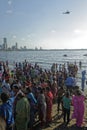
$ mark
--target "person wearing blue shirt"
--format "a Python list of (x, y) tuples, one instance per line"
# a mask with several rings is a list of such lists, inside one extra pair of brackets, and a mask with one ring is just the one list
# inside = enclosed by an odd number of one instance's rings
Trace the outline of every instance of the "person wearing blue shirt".
[(74, 82), (72, 75), (70, 74), (65, 81), (65, 83), (67, 90), (71, 91), (70, 92), (71, 94)]
[(6, 130), (13, 130), (14, 119), (13, 110), (13, 105), (12, 101), (14, 100), (8, 100), (10, 99), (8, 95), (7, 94), (3, 92), (1, 95), (2, 105), (0, 107), (0, 117), (2, 117), (6, 122)]
[(32, 94), (32, 89), (31, 88), (27, 88), (27, 93), (28, 91), (27, 97), (29, 101), (30, 105), (30, 119), (29, 126), (32, 130), (32, 127), (34, 123), (35, 119), (35, 115), (37, 111), (37, 101), (33, 93)]
[(82, 91), (84, 91), (85, 85), (86, 76), (84, 75), (86, 75), (86, 71), (84, 71), (86, 70), (82, 71), (82, 77), (81, 82), (82, 80), (81, 85)]

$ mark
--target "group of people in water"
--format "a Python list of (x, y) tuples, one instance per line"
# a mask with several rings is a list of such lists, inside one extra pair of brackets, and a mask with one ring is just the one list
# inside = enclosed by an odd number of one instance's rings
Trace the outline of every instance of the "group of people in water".
[[(0, 120), (3, 120), (0, 126), (1, 130), (4, 130), (4, 126), (3, 128), (1, 125), (4, 121), (5, 130), (27, 130), (29, 130), (27, 129), (33, 130), (36, 121), (39, 120), (40, 125), (38, 126), (43, 127), (49, 126), (52, 121), (52, 114), (53, 104), (56, 103), (57, 105), (57, 109), (59, 115), (60, 112), (60, 103), (62, 109), (63, 121), (66, 127), (69, 123), (71, 117), (71, 119), (75, 118), (76, 120), (76, 125), (77, 127), (81, 127), (83, 122), (84, 114), (85, 109), (84, 102), (86, 98), (80, 90), (76, 83), (76, 77), (78, 70), (78, 66), (75, 64), (67, 64), (66, 68), (65, 65), (59, 65), (59, 69), (57, 64), (53, 64), (51, 68), (49, 70), (43, 69), (36, 63), (33, 65), (27, 61), (26, 60), (22, 63), (15, 63), (15, 66), (13, 70), (10, 70), (8, 61), (4, 62), (0, 62), (0, 100), (1, 98), (0, 106)], [(74, 110), (72, 116), (71, 115), (71, 106), (73, 106)]]

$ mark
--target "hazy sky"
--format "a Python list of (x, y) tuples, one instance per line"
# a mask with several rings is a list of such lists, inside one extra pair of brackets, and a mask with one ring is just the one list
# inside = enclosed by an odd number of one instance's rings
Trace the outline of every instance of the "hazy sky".
[[(87, 48), (87, 0), (0, 0), (0, 44), (4, 43), (3, 42), (3, 37), (7, 37), (8, 45), (8, 46), (12, 46), (16, 42), (18, 42), (19, 47), (25, 45), (29, 48), (34, 48), (37, 46), (38, 48), (42, 47), (44, 49), (68, 49)], [(68, 10), (69, 10), (71, 14), (64, 14), (62, 13)]]

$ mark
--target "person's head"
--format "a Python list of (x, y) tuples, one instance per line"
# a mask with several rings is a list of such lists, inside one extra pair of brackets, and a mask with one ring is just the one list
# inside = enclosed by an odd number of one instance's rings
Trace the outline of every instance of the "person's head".
[(20, 90), (19, 89), (18, 85), (13, 85), (12, 88), (15, 93), (16, 93)]
[(50, 91), (50, 87), (46, 87), (46, 91), (49, 92)]
[(46, 93), (45, 92), (45, 88), (42, 88), (39, 90), (40, 94)]
[(75, 88), (77, 91), (80, 87), (76, 85)]
[(0, 117), (0, 130), (6, 130), (6, 123), (4, 119)]
[(68, 91), (65, 93), (65, 95), (68, 99), (70, 95), (70, 93)]
[(1, 99), (4, 104), (9, 98), (9, 95), (8, 94), (3, 92), (1, 95)]
[(38, 87), (36, 92), (38, 93), (36, 94), (40, 94), (41, 89), (42, 89), (40, 85), (39, 87)]
[(29, 87), (25, 90), (29, 93), (33, 92), (31, 91), (33, 90)]
[(80, 89), (76, 90), (76, 95), (79, 96), (82, 94), (80, 90), (78, 90)]
[(60, 89), (63, 90), (65, 88), (62, 86), (60, 86)]
[(23, 98), (24, 96), (25, 98), (25, 94), (21, 91), (20, 91), (17, 96), (17, 97), (19, 100)]

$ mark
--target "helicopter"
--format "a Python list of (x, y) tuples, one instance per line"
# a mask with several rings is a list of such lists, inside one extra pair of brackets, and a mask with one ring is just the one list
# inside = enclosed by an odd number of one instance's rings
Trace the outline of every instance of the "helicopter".
[(70, 14), (70, 11), (66, 10), (68, 11), (63, 12), (63, 14)]

